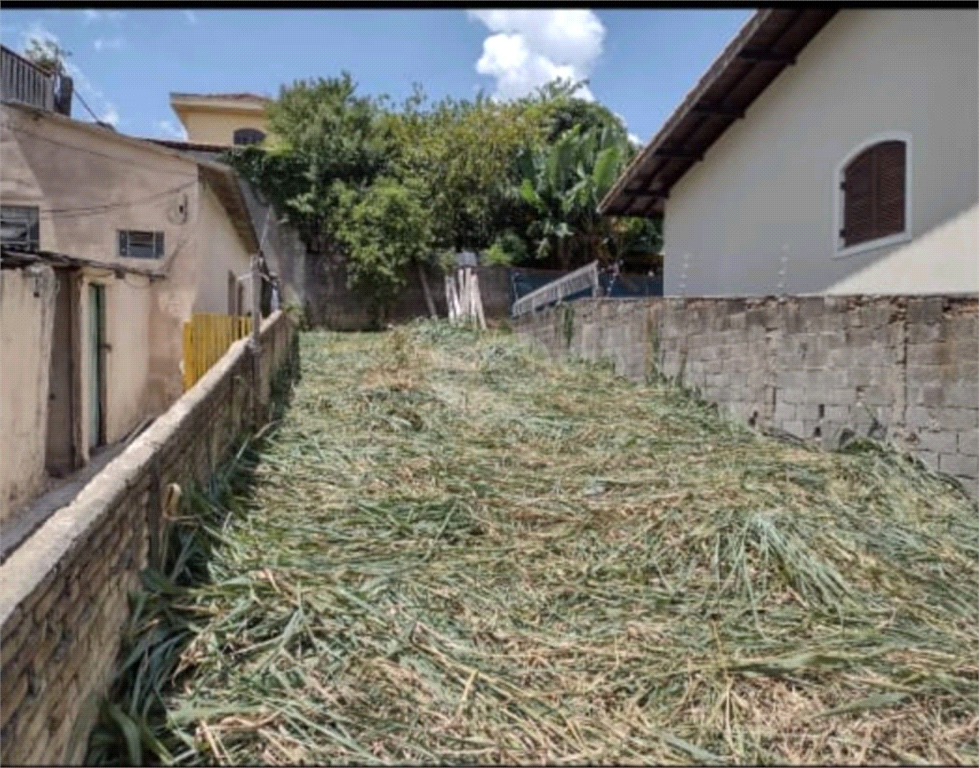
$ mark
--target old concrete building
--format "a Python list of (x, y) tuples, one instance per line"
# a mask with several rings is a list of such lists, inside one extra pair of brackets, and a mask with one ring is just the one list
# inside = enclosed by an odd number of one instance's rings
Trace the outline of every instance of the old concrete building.
[(182, 325), (195, 313), (245, 314), (251, 311), (250, 263), (259, 246), (236, 175), (225, 165), (120, 134), (110, 128), (73, 119), (11, 98), (0, 104), (0, 190), (3, 230), (0, 377), (0, 521), (4, 522), (44, 487), (46, 477), (65, 475), (87, 463), (102, 448), (123, 439), (148, 418), (160, 414), (182, 394)]
[[(155, 143), (205, 159), (217, 160), (228, 148), (263, 142), (268, 134), (265, 108), (271, 100), (267, 97), (244, 93), (208, 94), (170, 93), (170, 104), (188, 135), (186, 141), (151, 139)], [(271, 278), (280, 292), (282, 304), (303, 307), (307, 300), (306, 248), (298, 234), (246, 180), (239, 178), (239, 186), (246, 202), (256, 231), (260, 236), (263, 259), (268, 266)]]
[[(607, 215), (664, 216), (665, 294), (696, 296), (799, 294), (847, 290), (865, 293), (971, 293), (979, 291), (979, 257), (976, 250), (974, 208), (979, 198), (979, 13), (974, 9), (926, 9), (814, 8), (800, 7), (765, 8), (753, 15), (624, 173), (599, 207)], [(957, 226), (941, 229), (964, 214)]]

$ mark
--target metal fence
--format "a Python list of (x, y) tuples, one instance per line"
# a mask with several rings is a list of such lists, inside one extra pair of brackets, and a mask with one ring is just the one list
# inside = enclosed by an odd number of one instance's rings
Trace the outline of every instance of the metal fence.
[[(574, 285), (565, 284), (560, 296), (557, 295), (558, 281), (570, 277), (580, 271), (569, 273), (546, 272), (538, 270), (523, 270), (512, 268), (510, 274), (512, 315), (516, 316), (552, 305), (558, 301), (568, 302), (597, 295), (616, 298), (663, 296), (663, 280), (661, 276), (637, 274), (615, 273), (610, 270), (597, 269), (597, 291), (591, 282)], [(550, 291), (541, 290), (548, 286), (554, 286)], [(585, 269), (591, 269), (593, 265), (588, 265)]]
[(249, 335), (251, 331), (251, 317), (200, 313), (192, 315), (192, 319), (183, 324), (183, 382), (185, 391), (191, 388), (227, 351), (234, 342)]

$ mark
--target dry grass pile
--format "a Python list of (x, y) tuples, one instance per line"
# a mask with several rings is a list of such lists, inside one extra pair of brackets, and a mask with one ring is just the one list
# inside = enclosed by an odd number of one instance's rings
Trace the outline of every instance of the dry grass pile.
[[(602, 365), (549, 363), (505, 336), (424, 323), (383, 335), (306, 334), (302, 341), (304, 379), (283, 422), (251, 462), (255, 489), (207, 501), (208, 579), (173, 588), (166, 610), (141, 611), (131, 633), (127, 691), (115, 710), (135, 741), (167, 762), (235, 764), (503, 763), (508, 764), (977, 763), (979, 728), (979, 527), (975, 506), (957, 487), (896, 453), (863, 443), (847, 454), (829, 454), (765, 438), (718, 416), (715, 410), (666, 385), (637, 386), (615, 378)], [(189, 645), (149, 658), (180, 626)]]

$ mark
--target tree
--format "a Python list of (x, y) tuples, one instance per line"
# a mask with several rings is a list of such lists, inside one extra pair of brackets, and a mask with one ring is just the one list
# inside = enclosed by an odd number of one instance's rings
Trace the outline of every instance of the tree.
[(541, 138), (541, 127), (520, 103), (496, 103), (482, 97), (473, 101), (445, 99), (424, 110), (425, 97), (419, 86), (399, 112), (386, 114), (385, 122), (393, 153), (393, 174), (400, 178), (416, 180), (433, 218), (433, 233), (437, 247), (448, 251), (481, 250), (491, 245), (497, 234), (507, 227), (511, 204), (505, 190), (517, 179), (515, 162), (519, 149)]
[(430, 256), (432, 241), (430, 219), (415, 190), (392, 178), (378, 178), (362, 195), (348, 187), (340, 196), (339, 203), (344, 215), (337, 234), (347, 253), (348, 284), (373, 299), (371, 309), (375, 325), (385, 320), (391, 304), (404, 284), (406, 271), (412, 263), (419, 264)]
[(64, 74), (65, 68), (65, 61), (71, 56), (71, 52), (61, 47), (58, 43), (51, 39), (42, 39), (35, 37), (31, 37), (23, 53), (24, 57), (28, 59), (38, 66), (52, 74), (59, 75)]
[(356, 95), (356, 86), (349, 73), (343, 72), (339, 78), (323, 78), (297, 82), (281, 91), (279, 99), (267, 107), (268, 124), (275, 139), (268, 147), (233, 148), (224, 158), (266, 195), (280, 214), (297, 229), (313, 256), (330, 254), (334, 249), (339, 222), (340, 199), (351, 188), (363, 191), (388, 168), (390, 151), (377, 124), (382, 101)]

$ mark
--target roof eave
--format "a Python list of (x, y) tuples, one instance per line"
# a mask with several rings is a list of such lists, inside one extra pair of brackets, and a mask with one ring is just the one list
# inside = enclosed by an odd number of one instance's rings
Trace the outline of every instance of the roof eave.
[(260, 248), (250, 213), (237, 181), (237, 177), (233, 169), (223, 164), (210, 161), (199, 160), (202, 178), (214, 192), (220, 202), (225, 209), (234, 228), (246, 251), (250, 254), (257, 253)]
[[(626, 190), (634, 181), (640, 169), (651, 163), (658, 154), (675, 152), (674, 131), (692, 114), (710, 114), (712, 107), (702, 102), (703, 98), (723, 75), (727, 74), (736, 60), (767, 61), (751, 48), (751, 43), (765, 23), (778, 13), (798, 11), (791, 7), (761, 8), (745, 23), (664, 123), (654, 137), (632, 160), (597, 206), (600, 215), (635, 215), (627, 212), (636, 207), (635, 197), (655, 197), (654, 203), (637, 206), (645, 211), (639, 215), (662, 215), (665, 200), (671, 186), (684, 176), (695, 161), (700, 160), (717, 139), (728, 129), (730, 122), (706, 145), (697, 149), (689, 164), (666, 186), (649, 187), (656, 175), (645, 181), (641, 190)], [(788, 57), (772, 78), (740, 109), (727, 109), (731, 121), (744, 116), (744, 112), (750, 105), (778, 76), (787, 64), (794, 63), (794, 57)], [(815, 25), (811, 35), (801, 44), (800, 52), (836, 13), (835, 9), (823, 9), (826, 13), (826, 19)], [(714, 114), (720, 113), (714, 104)]]

